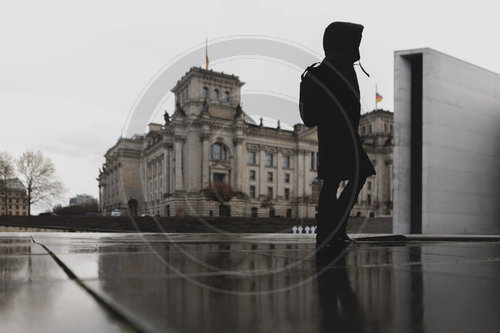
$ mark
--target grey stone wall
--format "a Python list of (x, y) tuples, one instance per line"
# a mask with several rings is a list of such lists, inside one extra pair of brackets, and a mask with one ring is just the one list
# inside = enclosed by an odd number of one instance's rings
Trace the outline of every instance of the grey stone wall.
[(412, 99), (411, 79), (413, 74), (411, 67), (411, 57), (419, 54), (422, 58), (422, 174), (421, 223), (422, 233), (429, 234), (500, 234), (500, 75), (431, 49), (419, 49), (395, 52), (395, 112), (394, 195), (394, 231), (398, 233), (410, 232), (412, 197), (415, 194), (411, 184), (412, 157), (411, 140), (416, 135), (412, 131), (411, 103)]

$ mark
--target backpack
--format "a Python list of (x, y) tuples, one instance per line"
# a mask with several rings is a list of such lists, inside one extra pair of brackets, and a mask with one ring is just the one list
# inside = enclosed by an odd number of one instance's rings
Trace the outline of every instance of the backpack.
[(319, 119), (318, 115), (323, 105), (323, 100), (322, 95), (324, 95), (319, 79), (323, 70), (322, 65), (318, 62), (307, 67), (301, 76), (300, 88), (299, 103), (300, 116), (304, 124), (309, 127), (313, 127), (319, 125)]

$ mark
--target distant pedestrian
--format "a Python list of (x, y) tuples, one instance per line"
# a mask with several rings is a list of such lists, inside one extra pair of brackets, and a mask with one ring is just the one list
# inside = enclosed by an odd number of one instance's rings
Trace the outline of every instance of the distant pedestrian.
[[(362, 146), (358, 131), (358, 127), (360, 116), (360, 95), (357, 77), (354, 68), (354, 63), (360, 59), (359, 48), (362, 36), (363, 25), (343, 22), (334, 22), (327, 27), (324, 34), (323, 43), (326, 58), (316, 67), (310, 66), (302, 76), (300, 103), (301, 116), (306, 126), (318, 126), (319, 156), (318, 178), (323, 180), (320, 193), (317, 221), (317, 245), (321, 247), (330, 245), (347, 243), (351, 240), (346, 233), (347, 220), (351, 210), (367, 177), (375, 174), (375, 170)], [(337, 191), (342, 181), (348, 181), (344, 189), (337, 199)]]

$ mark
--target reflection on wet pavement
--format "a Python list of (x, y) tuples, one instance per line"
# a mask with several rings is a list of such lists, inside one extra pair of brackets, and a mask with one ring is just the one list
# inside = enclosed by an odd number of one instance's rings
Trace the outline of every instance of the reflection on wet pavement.
[(0, 301), (0, 332), (86, 332), (93, 331), (120, 332), (123, 328), (103, 311), (101, 307), (73, 282), (66, 275), (42, 247), (33, 243), (30, 237), (26, 236), (18, 237), (3, 233), (0, 236), (0, 258), (1, 278)]
[[(316, 261), (314, 239), (273, 235), (262, 236), (239, 234), (224, 235), (106, 234), (40, 234), (33, 234), (35, 241), (45, 245), (87, 286), (145, 330), (161, 332), (389, 332), (497, 332), (500, 326), (500, 242), (359, 242), (351, 246), (341, 255), (320, 262)], [(69, 297), (73, 298), (79, 287), (70, 281), (50, 257), (26, 237), (5, 237), (5, 232), (0, 238), (3, 296), (0, 302), (0, 322), (7, 322), (13, 327), (25, 309), (32, 311), (38, 307), (51, 308), (53, 312), (67, 312), (70, 304), (84, 305), (84, 301), (64, 303)], [(86, 325), (110, 325), (115, 324), (92, 298), (87, 297), (87, 314), (101, 318)], [(41, 328), (48, 331), (54, 316), (50, 317)], [(41, 285), (57, 285), (58, 294)], [(24, 298), (31, 294), (29, 302)]]

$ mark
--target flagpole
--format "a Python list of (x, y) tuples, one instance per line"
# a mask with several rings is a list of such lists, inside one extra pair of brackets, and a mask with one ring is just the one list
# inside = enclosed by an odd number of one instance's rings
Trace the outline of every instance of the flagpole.
[(377, 96), (378, 92), (377, 85), (376, 83), (376, 87), (375, 91), (376, 89), (375, 99), (376, 103), (375, 104), (375, 110), (377, 110), (378, 106)]
[(208, 40), (206, 36), (206, 70), (208, 70), (209, 63), (208, 58)]

